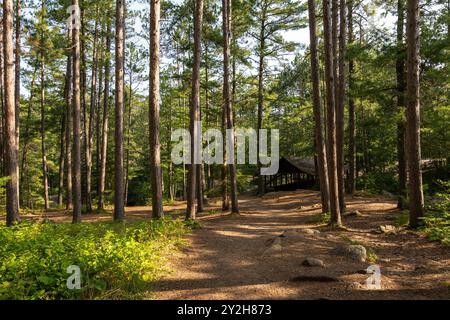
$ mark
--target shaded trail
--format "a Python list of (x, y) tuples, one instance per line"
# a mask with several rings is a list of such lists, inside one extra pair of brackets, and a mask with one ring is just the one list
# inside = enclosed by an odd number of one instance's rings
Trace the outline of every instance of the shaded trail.
[[(395, 210), (395, 202), (384, 199), (370, 198), (360, 198), (348, 199), (349, 210), (357, 209), (363, 213), (362, 217), (345, 219), (345, 224), (351, 228), (352, 232), (330, 231), (323, 226), (321, 234), (282, 238), (282, 250), (271, 252), (266, 251), (277, 237), (287, 230), (319, 227), (311, 221), (320, 211), (318, 193), (311, 191), (274, 193), (263, 198), (245, 198), (240, 201), (242, 214), (238, 216), (206, 217), (201, 218), (203, 228), (196, 230), (188, 238), (188, 246), (168, 259), (171, 272), (156, 284), (156, 298), (161, 299), (425, 299), (450, 299), (450, 289), (442, 284), (450, 279), (450, 254), (448, 248), (429, 242), (417, 234), (403, 233), (392, 235), (379, 234), (374, 232), (380, 224), (393, 224), (393, 219), (399, 212)], [(362, 244), (376, 252), (383, 276), (381, 290), (352, 289), (349, 285), (355, 282), (364, 284), (368, 275), (360, 273), (371, 264), (356, 262), (332, 253), (334, 248), (351, 240)], [(325, 262), (325, 268), (310, 268), (301, 266), (305, 257), (319, 258)], [(330, 282), (304, 281), (305, 277), (328, 278), (336, 281)], [(299, 282), (291, 280), (296, 277), (304, 280)]]

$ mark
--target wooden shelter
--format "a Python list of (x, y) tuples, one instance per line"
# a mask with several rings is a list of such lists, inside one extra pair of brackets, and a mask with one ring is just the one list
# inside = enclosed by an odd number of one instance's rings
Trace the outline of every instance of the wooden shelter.
[(287, 191), (299, 189), (309, 189), (315, 187), (318, 179), (314, 158), (284, 157), (280, 159), (279, 166), (279, 172), (275, 175), (264, 177), (265, 185), (265, 189), (267, 192), (274, 191)]

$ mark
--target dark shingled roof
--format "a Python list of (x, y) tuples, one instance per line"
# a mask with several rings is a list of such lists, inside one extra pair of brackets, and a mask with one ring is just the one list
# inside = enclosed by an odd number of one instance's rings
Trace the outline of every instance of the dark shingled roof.
[[(287, 164), (286, 168), (287, 167), (291, 166), (300, 171), (310, 175), (315, 176), (316, 174), (315, 166), (315, 162), (314, 158), (310, 158), (288, 157), (283, 157), (280, 161), (280, 168)], [(288, 169), (287, 171), (292, 171)]]

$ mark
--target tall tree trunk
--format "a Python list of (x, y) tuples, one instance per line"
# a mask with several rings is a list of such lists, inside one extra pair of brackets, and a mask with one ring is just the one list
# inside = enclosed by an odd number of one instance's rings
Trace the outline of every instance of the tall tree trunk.
[(316, 23), (316, 5), (315, 0), (308, 0), (309, 14), (309, 18), (311, 57), (311, 71), (313, 86), (313, 100), (314, 110), (315, 132), (315, 142), (317, 157), (317, 161), (320, 184), (322, 207), (323, 213), (329, 212), (329, 188), (327, 167), (323, 125), (320, 86), (319, 61), (316, 31), (317, 28)]
[[(225, 142), (223, 145), (223, 164), (221, 167), (221, 182), (222, 204), (222, 211), (228, 211), (230, 206), (230, 200), (228, 192), (228, 181), (227, 177), (228, 173), (227, 158), (227, 148)], [(222, 110), (221, 127), (223, 137), (226, 137), (227, 120), (225, 108), (223, 106)]]
[(98, 65), (99, 71), (99, 77), (97, 95), (96, 102), (97, 100), (96, 110), (97, 108), (96, 115), (96, 176), (97, 180), (96, 184), (97, 192), (97, 199), (100, 193), (100, 183), (101, 161), (102, 135), (101, 133), (102, 123), (102, 100), (104, 77), (104, 68), (103, 68), (105, 61), (105, 37), (105, 27), (102, 23), (101, 36), (102, 34), (101, 47), (101, 54)]
[(325, 54), (327, 106), (327, 123), (328, 131), (327, 160), (329, 180), (330, 200), (331, 221), (332, 225), (340, 226), (342, 223), (339, 202), (339, 191), (338, 184), (337, 161), (336, 138), (335, 88), (335, 84), (333, 58), (333, 44), (331, 19), (330, 0), (323, 0), (323, 6), (324, 24)]
[(111, 20), (109, 19), (107, 23), (106, 40), (105, 68), (104, 77), (103, 117), (102, 122), (101, 162), (99, 178), (99, 184), (98, 207), (99, 211), (104, 209), (104, 196), (106, 177), (107, 150), (108, 142), (108, 116), (109, 102), (110, 80), (110, 76), (111, 70), (110, 66), (111, 36)]
[(224, 47), (223, 45), (224, 79), (223, 87), (224, 97), (224, 105), (227, 121), (227, 128), (230, 135), (226, 145), (230, 144), (233, 146), (228, 150), (232, 153), (229, 158), (234, 160), (228, 162), (228, 169), (230, 176), (230, 186), (231, 208), (231, 212), (234, 214), (239, 214), (238, 200), (237, 193), (238, 193), (237, 186), (237, 177), (234, 152), (234, 144), (235, 140), (234, 129), (234, 123), (232, 105), (230, 87), (230, 49), (231, 27), (231, 0), (222, 0), (223, 39)]
[(261, 174), (261, 168), (262, 166), (260, 156), (260, 141), (259, 136), (260, 132), (263, 127), (264, 95), (264, 78), (265, 56), (265, 45), (266, 13), (264, 8), (262, 15), (260, 29), (259, 57), (258, 74), (258, 101), (257, 124), (258, 135), (257, 144), (257, 155), (258, 195), (262, 196), (265, 192), (264, 180)]
[(149, 112), (150, 140), (150, 154), (152, 197), (152, 218), (163, 218), (163, 208), (162, 171), (161, 167), (160, 144), (160, 98), (159, 94), (160, 86), (160, 80), (159, 76), (160, 68), (160, 8), (161, 4), (160, 0), (151, 0), (150, 29), (151, 29), (150, 50), (150, 108)]
[[(81, 222), (81, 148), (80, 144), (81, 136), (81, 104), (80, 81), (80, 29), (78, 25), (72, 25), (72, 35), (73, 65), (72, 69), (73, 73), (73, 84), (72, 88), (73, 92), (72, 98), (73, 126), (73, 149), (72, 153), (73, 159), (73, 218), (72, 222), (75, 223)], [(72, 4), (74, 8), (78, 8), (79, 4), (78, 0), (72, 0)]]
[(45, 102), (46, 104), (45, 97), (45, 66), (44, 57), (41, 53), (40, 70), (40, 97), (41, 115), (40, 130), (41, 135), (42, 169), (43, 179), (44, 201), (44, 209), (47, 210), (49, 209), (49, 201), (48, 178), (48, 174), (46, 154), (45, 135)]
[(408, 46), (407, 53), (407, 125), (408, 153), (410, 209), (410, 225), (414, 228), (420, 225), (420, 220), (424, 215), (424, 201), (421, 164), (420, 120), (420, 81), (419, 40), (420, 36), (419, 26), (420, 12), (418, 0), (408, 0), (407, 33), (407, 42)]
[(187, 191), (187, 204), (186, 219), (196, 219), (196, 213), (195, 202), (196, 196), (196, 188), (202, 187), (196, 184), (198, 166), (196, 163), (200, 156), (201, 144), (198, 145), (201, 140), (201, 129), (197, 125), (200, 120), (200, 75), (202, 26), (203, 16), (203, 0), (195, 0), (194, 13), (194, 49), (193, 60), (192, 83), (192, 87), (190, 109), (190, 122), (191, 144), (191, 164), (189, 165), (189, 169)]
[(123, 120), (124, 98), (124, 0), (116, 0), (116, 28), (115, 45), (116, 49), (115, 66), (115, 126), (115, 177), (114, 210), (114, 221), (122, 221), (124, 218), (124, 182), (123, 153)]
[(4, 64), (5, 105), (4, 113), (5, 121), (5, 174), (9, 179), (6, 186), (6, 207), (7, 213), (6, 222), (9, 227), (19, 220), (18, 181), (18, 161), (17, 157), (18, 153), (18, 147), (16, 139), (16, 127), (15, 102), (14, 73), (13, 36), (13, 0), (3, 0), (3, 42)]
[(397, 105), (400, 116), (397, 125), (397, 156), (398, 164), (399, 186), (399, 191), (398, 208), (403, 209), (404, 210), (407, 190), (407, 168), (405, 150), (405, 136), (406, 130), (405, 107), (405, 93), (406, 89), (405, 70), (404, 24), (405, 14), (405, 0), (397, 0), (397, 49), (396, 67), (397, 89)]
[(346, 45), (347, 29), (346, 0), (340, 0), (339, 9), (339, 15), (340, 19), (339, 26), (339, 36), (338, 75), (339, 79), (338, 84), (338, 94), (336, 108), (336, 124), (337, 156), (338, 186), (339, 190), (339, 201), (341, 212), (344, 212), (346, 208), (345, 197), (345, 171), (344, 140), (344, 112), (346, 92)]
[[(30, 139), (29, 137), (30, 133), (31, 118), (33, 101), (34, 99), (34, 94), (35, 90), (34, 90), (36, 79), (37, 70), (37, 66), (36, 66), (33, 73), (30, 88), (30, 95), (28, 103), (27, 114), (27, 119), (26, 121), (24, 135), (22, 151), (22, 160), (20, 170), (20, 177), (19, 181), (23, 181), (24, 177), (25, 169), (27, 166), (28, 147)], [(19, 186), (20, 194), (24, 195), (24, 184), (20, 182)], [(25, 201), (20, 200), (24, 205)]]
[[(355, 66), (353, 58), (350, 58), (349, 63), (349, 92), (350, 90), (349, 99), (349, 169), (348, 192), (350, 195), (354, 195), (356, 188), (356, 131), (356, 121), (354, 93), (354, 74)], [(352, 44), (354, 40), (353, 21), (353, 0), (349, 0), (348, 3), (348, 13), (349, 43)]]
[[(16, 25), (15, 36), (15, 108), (16, 130), (16, 142), (19, 150), (20, 145), (19, 141), (20, 139), (20, 98), (21, 78), (20, 80), (21, 72), (21, 29), (22, 9), (21, 0), (16, 0), (16, 17), (15, 21)], [(20, 177), (19, 170), (19, 151), (18, 152), (17, 157), (18, 173), (18, 177)], [(19, 204), (20, 208), (20, 194), (18, 194)], [(20, 186), (20, 179), (18, 180), (18, 185)], [(18, 193), (20, 188), (19, 186)]]
[[(72, 146), (73, 146), (72, 142), (73, 120), (72, 96), (73, 92), (72, 88), (73, 84), (73, 53), (68, 53), (67, 60), (65, 90), (66, 114), (66, 146), (65, 144), (66, 152), (66, 210), (70, 210), (73, 209), (73, 198), (72, 177), (73, 179), (72, 170)], [(68, 37), (72, 43), (72, 29), (70, 29), (68, 33)]]
[(131, 119), (133, 103), (132, 98), (133, 100), (133, 91), (132, 87), (133, 83), (133, 74), (131, 58), (130, 59), (130, 63), (129, 67), (130, 71), (129, 80), (129, 88), (128, 105), (127, 128), (127, 132), (126, 137), (127, 141), (126, 152), (125, 177), (124, 203), (127, 205), (128, 199), (129, 177), (130, 158), (131, 138)]
[(63, 198), (64, 180), (64, 176), (65, 154), (65, 133), (66, 123), (65, 114), (63, 114), (61, 121), (60, 142), (59, 168), (58, 180), (58, 195), (57, 202), (59, 207), (62, 207), (63, 203)]
[(97, 11), (94, 29), (95, 30), (93, 42), (93, 58), (91, 80), (90, 101), (89, 118), (85, 134), (86, 138), (85, 160), (86, 162), (86, 208), (87, 212), (92, 212), (92, 194), (91, 196), (92, 188), (92, 161), (93, 139), (93, 123), (95, 111), (96, 101), (97, 74), (98, 56), (97, 42), (98, 38), (98, 7)]

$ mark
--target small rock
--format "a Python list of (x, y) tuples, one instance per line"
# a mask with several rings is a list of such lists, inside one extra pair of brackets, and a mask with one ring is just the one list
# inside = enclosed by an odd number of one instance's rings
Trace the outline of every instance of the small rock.
[(335, 248), (335, 252), (339, 254), (344, 255), (356, 261), (361, 262), (366, 262), (367, 258), (367, 251), (365, 247), (361, 245), (345, 245), (347, 246), (342, 246)]
[(347, 288), (349, 290), (360, 290), (364, 288), (364, 287), (361, 283), (357, 282), (353, 282), (349, 284)]
[(379, 231), (384, 234), (396, 234), (397, 232), (397, 228), (395, 226), (391, 225), (380, 225), (379, 227)]
[(304, 232), (303, 233), (311, 235), (320, 234), (320, 231), (319, 230), (311, 229), (301, 229), (300, 232)]
[(314, 258), (308, 257), (302, 263), (303, 266), (310, 267), (319, 267), (324, 268), (324, 262), (322, 260)]
[(360, 211), (356, 210), (351, 212), (350, 212), (344, 215), (347, 217), (361, 217), (362, 215)]

